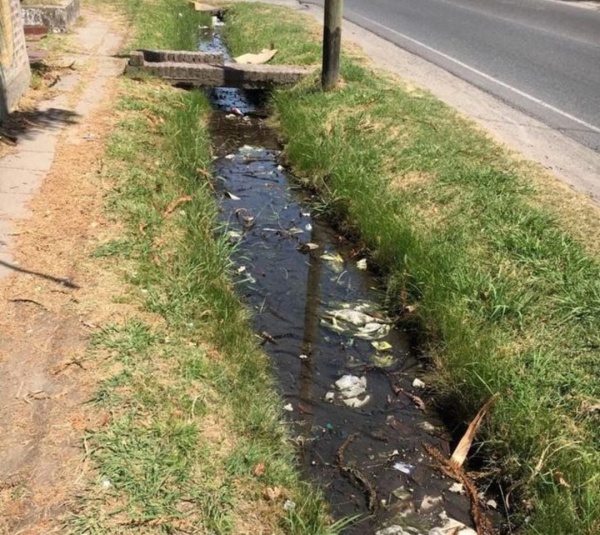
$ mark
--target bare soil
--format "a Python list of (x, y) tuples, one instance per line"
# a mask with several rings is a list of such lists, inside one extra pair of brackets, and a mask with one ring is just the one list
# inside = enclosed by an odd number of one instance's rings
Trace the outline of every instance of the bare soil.
[(114, 305), (114, 296), (122, 292), (118, 277), (90, 255), (98, 243), (119, 232), (118, 225), (105, 219), (102, 208), (106, 187), (99, 172), (105, 143), (113, 121), (109, 112), (116, 92), (116, 77), (122, 69), (122, 61), (112, 58), (122, 44), (124, 32), (118, 21), (103, 14), (86, 10), (83, 22), (75, 32), (76, 54), (84, 54), (87, 67), (71, 90), (72, 109), (79, 115), (76, 123), (66, 126), (60, 134), (53, 164), (29, 206), (31, 216), (17, 224), (11, 254), (15, 260), (12, 274), (0, 280), (0, 414), (0, 533), (12, 534), (63, 533), (62, 519), (74, 506), (76, 492), (84, 483), (87, 470), (84, 431), (107, 424), (110, 415), (99, 413), (89, 403), (104, 373), (100, 363), (87, 360), (85, 351), (91, 332), (109, 319), (116, 321), (129, 313), (128, 305)]

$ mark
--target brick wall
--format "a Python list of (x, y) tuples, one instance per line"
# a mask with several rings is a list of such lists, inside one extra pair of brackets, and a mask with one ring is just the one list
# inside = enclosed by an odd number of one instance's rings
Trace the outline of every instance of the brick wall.
[(29, 85), (30, 81), (30, 72), (23, 28), (23, 21), (21, 11), (20, 0), (0, 0), (0, 117), (12, 110)]

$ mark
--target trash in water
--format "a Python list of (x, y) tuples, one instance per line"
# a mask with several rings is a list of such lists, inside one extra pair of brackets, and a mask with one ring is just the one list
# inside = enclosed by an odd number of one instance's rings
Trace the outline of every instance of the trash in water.
[(344, 267), (344, 261), (339, 253), (334, 254), (330, 253), (326, 253), (320, 257), (327, 262), (331, 268), (335, 273), (341, 273)]
[(324, 399), (326, 402), (333, 403), (335, 398), (335, 393), (330, 391), (325, 394)]
[(348, 406), (352, 408), (359, 408), (367, 404), (370, 400), (370, 395), (365, 395), (367, 386), (367, 380), (366, 376), (360, 377), (349, 375), (343, 375), (335, 384), (342, 397), (342, 401)]
[(424, 512), (429, 512), (437, 506), (443, 503), (443, 496), (438, 496), (434, 497), (434, 496), (425, 495), (422, 500), (420, 506), (420, 510)]
[(298, 250), (303, 253), (306, 253), (310, 251), (315, 250), (319, 248), (319, 245), (314, 243), (309, 242), (301, 244), (298, 248)]
[(293, 409), (293, 406), (290, 402), (283, 407), (283, 409), (286, 411), (291, 412), (295, 409)]
[(452, 484), (448, 490), (451, 492), (460, 494), (464, 494), (465, 492), (464, 485), (461, 483), (456, 482)]
[(425, 383), (421, 380), (417, 378), (416, 377), (412, 383), (412, 387), (421, 389), (425, 388)]
[(363, 259), (359, 260), (356, 265), (359, 270), (367, 270), (367, 261), (364, 257)]
[(364, 406), (370, 401), (371, 397), (370, 395), (367, 395), (363, 398), (355, 397), (353, 398), (343, 399), (343, 402), (348, 406), (352, 408), (360, 408)]
[(400, 526), (396, 525), (393, 525), (377, 531), (376, 530), (375, 535), (415, 535), (414, 532), (410, 532), (405, 530)]
[(401, 501), (405, 501), (411, 499), (412, 495), (410, 491), (407, 490), (402, 486), (392, 491), (392, 495)]
[(230, 109), (231, 114), (236, 115), (234, 116), (244, 117), (244, 113), (238, 108), (234, 106), (233, 105)]
[(232, 230), (231, 230), (227, 232), (227, 236), (231, 239), (233, 240), (237, 240), (241, 238), (242, 237), (242, 233), (238, 231)]
[(237, 268), (237, 273), (241, 274), (242, 273), (247, 270), (246, 266), (241, 266)]
[(446, 513), (442, 512), (439, 516), (444, 523), (441, 527), (435, 527), (428, 532), (428, 535), (477, 535), (477, 532), (457, 520), (448, 517)]
[(353, 309), (346, 305), (339, 309), (326, 311), (322, 323), (327, 326), (332, 330), (339, 333), (348, 334), (351, 330), (354, 336), (366, 340), (377, 340), (383, 338), (389, 334), (390, 330), (390, 320), (386, 319), (381, 319), (365, 311), (373, 308), (370, 304), (366, 303), (356, 305)]
[(388, 353), (384, 354), (379, 354), (377, 353), (370, 356), (371, 360), (376, 367), (383, 368), (388, 368), (392, 366), (396, 363), (396, 359), (393, 354)]
[(403, 462), (396, 462), (393, 466), (394, 469), (403, 473), (409, 475), (411, 474), (414, 468), (415, 467), (411, 465)]
[(385, 341), (375, 341), (371, 343), (373, 344), (372, 345), (376, 350), (381, 351), (387, 351), (392, 349), (392, 345)]
[(240, 197), (237, 196), (230, 192), (226, 191), (225, 190), (224, 195), (227, 197), (232, 200), (238, 201), (241, 200)]
[(212, 16), (212, 18), (211, 23), (213, 27), (219, 27), (224, 26), (224, 22), (223, 22), (216, 16)]
[(420, 428), (429, 433), (432, 433), (436, 431), (436, 427), (434, 425), (427, 421), (425, 421), (419, 424), (419, 426)]
[(255, 65), (267, 63), (269, 61), (274, 57), (277, 52), (277, 49), (264, 49), (259, 53), (248, 53), (234, 58), (237, 63), (246, 64), (251, 64)]
[(302, 360), (307, 360), (309, 358), (308, 355), (304, 354), (300, 354), (302, 355), (299, 355), (299, 359)]
[(350, 398), (361, 395), (366, 391), (367, 385), (366, 376), (360, 377), (349, 375), (343, 375), (335, 384), (339, 390), (343, 397)]
[(307, 224), (306, 226), (305, 224), (305, 230), (311, 232), (313, 228), (311, 224)]

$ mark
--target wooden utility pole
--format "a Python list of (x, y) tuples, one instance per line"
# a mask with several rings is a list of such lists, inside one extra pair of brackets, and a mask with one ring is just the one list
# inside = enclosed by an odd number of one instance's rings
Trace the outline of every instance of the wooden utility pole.
[(343, 0), (325, 0), (323, 47), (322, 84), (323, 90), (328, 91), (336, 87), (339, 76), (341, 41), (341, 30), (343, 6)]

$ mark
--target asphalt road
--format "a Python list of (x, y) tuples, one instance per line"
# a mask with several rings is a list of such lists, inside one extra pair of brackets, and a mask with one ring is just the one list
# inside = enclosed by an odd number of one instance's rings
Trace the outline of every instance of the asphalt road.
[[(600, 152), (600, 10), (588, 9), (552, 0), (345, 0), (344, 16), (349, 20), (464, 79), (588, 147)], [(323, 5), (323, 0), (314, 0), (316, 4)]]

